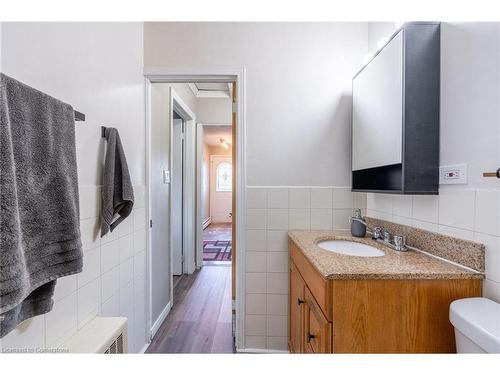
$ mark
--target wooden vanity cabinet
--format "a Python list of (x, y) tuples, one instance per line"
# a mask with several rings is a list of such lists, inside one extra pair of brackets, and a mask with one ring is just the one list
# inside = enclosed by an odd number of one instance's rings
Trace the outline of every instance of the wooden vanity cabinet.
[(290, 261), (289, 266), (289, 285), (290, 289), (289, 312), (289, 342), (290, 352), (300, 353), (304, 351), (303, 338), (304, 324), (305, 284), (300, 274), (294, 264)]
[(290, 240), (289, 277), (290, 296), (289, 303), (289, 349), (292, 353), (456, 353), (453, 327), (448, 318), (450, 303), (456, 299), (481, 296), (481, 279), (358, 279), (330, 280), (323, 278), (293, 241)]
[(327, 319), (322, 312), (308, 288), (306, 286), (305, 291), (304, 315), (303, 344), (306, 348), (305, 352), (316, 353), (332, 353), (332, 324)]
[(298, 269), (294, 262), (290, 258), (289, 267), (289, 282), (290, 290), (289, 313), (289, 348), (291, 353), (331, 353), (332, 341), (332, 329), (331, 324), (323, 313), (321, 308), (307, 286)]

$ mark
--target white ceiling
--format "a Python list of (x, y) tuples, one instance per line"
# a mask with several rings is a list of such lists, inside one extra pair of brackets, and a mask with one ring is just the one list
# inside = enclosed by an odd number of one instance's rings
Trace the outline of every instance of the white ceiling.
[(212, 146), (218, 146), (222, 147), (220, 141), (221, 137), (222, 138), (229, 143), (231, 143), (231, 125), (203, 125), (204, 135), (204, 141), (207, 145)]
[(217, 91), (224, 91), (228, 92), (229, 91), (229, 87), (227, 83), (217, 83), (199, 82), (195, 84), (198, 90)]
[(202, 97), (208, 98), (212, 97), (213, 98), (224, 98), (231, 97), (231, 83), (215, 82), (196, 82), (194, 83), (189, 83), (189, 86), (195, 96), (199, 98), (204, 98)]

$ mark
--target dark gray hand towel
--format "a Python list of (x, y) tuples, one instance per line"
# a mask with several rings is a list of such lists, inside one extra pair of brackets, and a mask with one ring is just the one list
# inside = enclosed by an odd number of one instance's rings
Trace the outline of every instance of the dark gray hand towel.
[(56, 278), (80, 272), (82, 268), (82, 254), (79, 224), (79, 201), (75, 143), (74, 112), (71, 106), (49, 96), (0, 73), (0, 337), (4, 336), (25, 319), (50, 311), (52, 307), (52, 297)]
[(125, 155), (117, 129), (107, 127), (105, 133), (105, 137), (107, 141), (103, 180), (102, 197), (101, 222), (101, 237), (110, 231), (112, 232), (132, 211), (134, 200), (133, 188), (130, 177)]

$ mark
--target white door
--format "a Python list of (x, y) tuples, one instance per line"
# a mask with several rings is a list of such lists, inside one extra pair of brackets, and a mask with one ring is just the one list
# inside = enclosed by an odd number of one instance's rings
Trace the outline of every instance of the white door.
[(171, 225), (172, 245), (172, 266), (174, 275), (181, 275), (183, 272), (183, 199), (184, 178), (183, 167), (184, 162), (183, 131), (183, 119), (173, 118), (172, 141), (172, 172), (171, 176), (172, 194), (172, 221)]
[(213, 224), (214, 223), (230, 223), (232, 219), (232, 160), (231, 156), (222, 156), (212, 155), (210, 163), (210, 211)]
[(151, 101), (153, 110), (151, 111), (150, 158), (150, 218), (153, 224), (150, 234), (151, 244), (151, 278), (152, 308), (151, 314), (152, 324), (158, 319), (171, 299), (170, 268), (170, 185), (164, 178), (164, 172), (170, 170), (170, 108), (169, 104), (170, 96), (168, 88), (160, 84), (152, 84), (151, 89)]

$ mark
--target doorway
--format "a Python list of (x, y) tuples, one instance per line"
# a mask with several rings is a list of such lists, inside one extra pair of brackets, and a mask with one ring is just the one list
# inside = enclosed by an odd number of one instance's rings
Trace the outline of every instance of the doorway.
[[(170, 247), (155, 242), (155, 237), (161, 229), (153, 223), (150, 233), (150, 246), (148, 250), (150, 271), (148, 271), (150, 283), (152, 335), (153, 339), (151, 350), (159, 351), (179, 350), (183, 353), (193, 349), (179, 344), (186, 341), (201, 342), (206, 338), (196, 336), (202, 334), (210, 334), (215, 341), (211, 350), (218, 346), (222, 337), (224, 341), (228, 331), (232, 342), (233, 334), (239, 336), (238, 329), (243, 323), (236, 313), (239, 303), (235, 301), (236, 291), (236, 270), (232, 267), (236, 254), (233, 249), (236, 243), (236, 232), (232, 226), (242, 220), (244, 192), (244, 179), (233, 172), (236, 159), (242, 164), (242, 149), (235, 146), (243, 142), (232, 132), (226, 140), (230, 149), (237, 151), (230, 154), (230, 169), (226, 163), (219, 168), (220, 175), (218, 193), (222, 193), (226, 182), (225, 193), (229, 193), (230, 211), (226, 210), (226, 222), (216, 223), (223, 224), (230, 230), (226, 232), (227, 243), (219, 253), (227, 254), (223, 261), (227, 262), (225, 267), (205, 267), (203, 259), (203, 223), (200, 219), (202, 212), (199, 186), (200, 178), (199, 173), (201, 168), (197, 160), (201, 144), (198, 132), (199, 126), (196, 122), (198, 106), (194, 105), (181, 94), (181, 89), (174, 86), (185, 85), (194, 86), (199, 79), (183, 81), (177, 77), (171, 81), (166, 78), (162, 79), (156, 72), (153, 77), (147, 75), (146, 83), (148, 123), (148, 179), (151, 183), (149, 202), (150, 216), (155, 217), (154, 213), (161, 204), (153, 193), (154, 183), (156, 151), (153, 146), (157, 136), (169, 138), (170, 148), (175, 153), (175, 139), (180, 138), (177, 133), (183, 133), (184, 142), (179, 143), (181, 151), (176, 154), (185, 156), (176, 163), (174, 155), (167, 162), (167, 171), (172, 179), (167, 181), (171, 188), (170, 201), (167, 209), (170, 213), (166, 236), (170, 238)], [(159, 118), (153, 118), (157, 105), (163, 105), (165, 100), (159, 100), (153, 92), (161, 83), (170, 87), (171, 93), (193, 109), (193, 116), (188, 116), (189, 120), (185, 118), (182, 113), (172, 114), (172, 127), (170, 135), (152, 131)], [(171, 261), (171, 277), (174, 277), (175, 263), (183, 269), (183, 276), (175, 292), (172, 281), (169, 301), (160, 317), (154, 316), (159, 310), (154, 308), (157, 303), (159, 285), (155, 285), (154, 276), (161, 270), (165, 271), (164, 264), (158, 263), (157, 251), (166, 251), (175, 256), (175, 247), (180, 255)], [(236, 110), (243, 107), (236, 104), (236, 80), (240, 81), (240, 75), (215, 78), (217, 86), (230, 88), (235, 93), (228, 97), (228, 123), (223, 125), (236, 125)], [(209, 325), (214, 323), (214, 330), (194, 330), (191, 336), (177, 337), (172, 326), (199, 324), (206, 320), (210, 321)], [(185, 308), (203, 311), (207, 309), (219, 312), (214, 319), (213, 315), (202, 314), (196, 322), (181, 313)], [(176, 228), (174, 221), (179, 221), (179, 216), (173, 213), (177, 211), (185, 215), (195, 213), (193, 221), (185, 216), (181, 219), (182, 226)], [(218, 307), (214, 306), (214, 298), (208, 298), (216, 288), (220, 293), (221, 301)], [(173, 179), (179, 180), (179, 176), (175, 169), (184, 173), (183, 184), (175, 185)], [(181, 209), (175, 192), (181, 190), (183, 207)], [(208, 85), (199, 85), (199, 91), (206, 91)], [(195, 235), (186, 233), (191, 229), (196, 231)], [(237, 230), (243, 232), (243, 226), (237, 225)], [(214, 93), (210, 92), (205, 98), (214, 97)], [(194, 143), (196, 151), (193, 155), (191, 147)], [(205, 268), (213, 268), (213, 272), (204, 271)], [(175, 232), (183, 234), (175, 239)], [(169, 344), (163, 342), (168, 335)], [(177, 99), (172, 103), (174, 110)], [(207, 345), (202, 351), (209, 350)], [(236, 212), (236, 220), (232, 219)], [(194, 183), (193, 190), (190, 183)], [(207, 293), (207, 300), (203, 297)], [(163, 175), (165, 180), (165, 169)]]
[(203, 144), (202, 152), (197, 161), (201, 164), (200, 185), (201, 192), (200, 203), (202, 210), (201, 222), (203, 227), (202, 238), (202, 258), (204, 266), (217, 265), (231, 266), (232, 258), (232, 223), (233, 219), (232, 206), (232, 169), (232, 129), (231, 124), (219, 125), (206, 125), (198, 124)]

